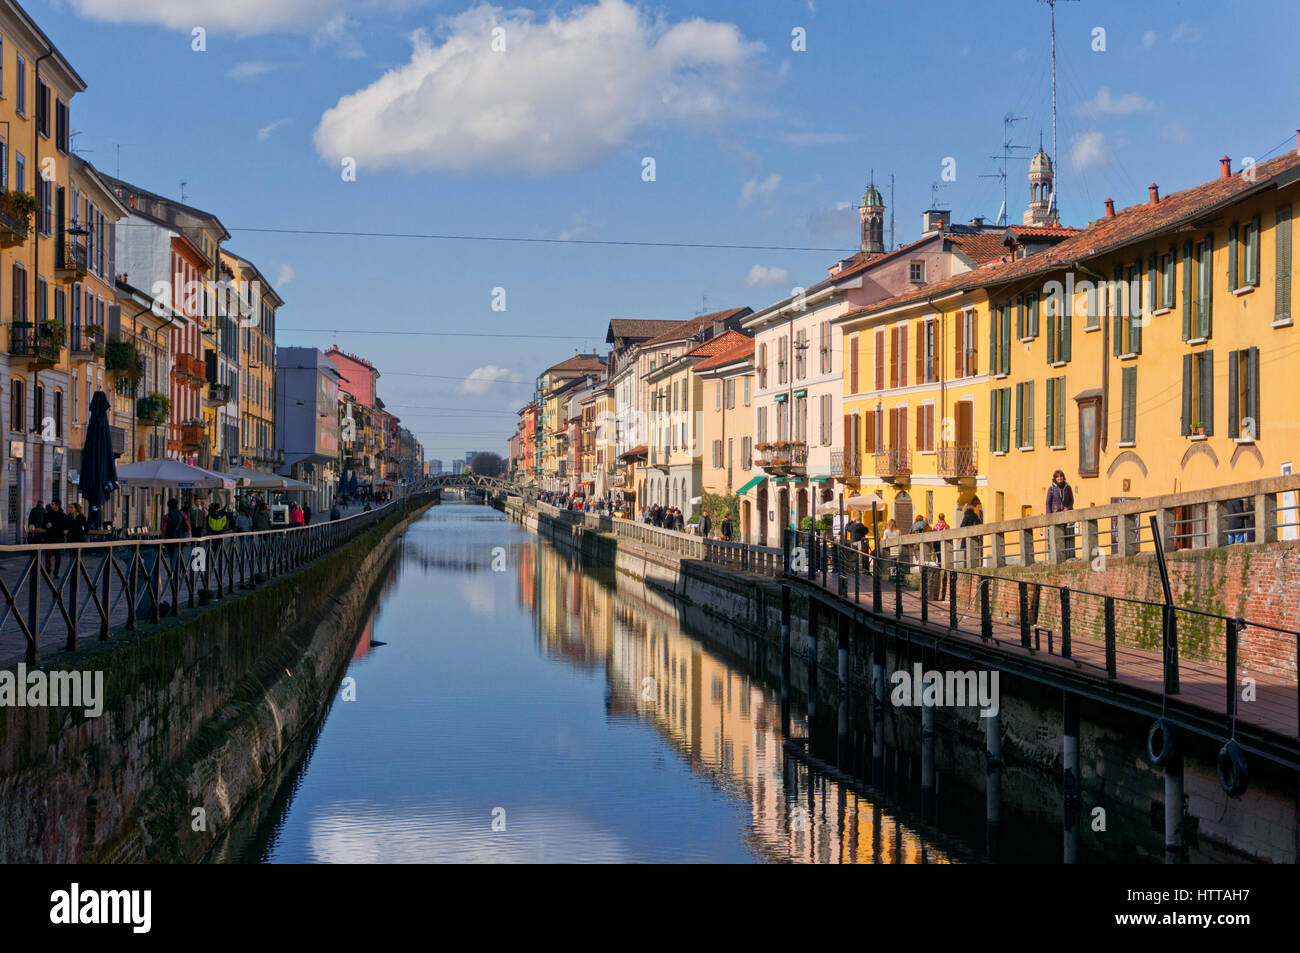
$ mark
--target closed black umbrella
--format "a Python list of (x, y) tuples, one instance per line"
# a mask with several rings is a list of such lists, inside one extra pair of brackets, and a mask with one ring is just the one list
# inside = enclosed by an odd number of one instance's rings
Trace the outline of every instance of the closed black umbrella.
[(118, 489), (117, 471), (113, 453), (108, 414), (110, 404), (103, 391), (96, 391), (92, 399), (81, 463), (79, 491), (88, 503), (88, 526), (93, 529), (101, 528), (102, 508), (110, 495)]

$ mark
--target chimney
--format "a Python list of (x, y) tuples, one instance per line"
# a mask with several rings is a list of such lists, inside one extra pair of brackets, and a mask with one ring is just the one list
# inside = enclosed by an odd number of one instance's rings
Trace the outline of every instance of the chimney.
[(1106, 218), (1113, 218), (1115, 214), (1114, 202), (1112, 198), (1108, 198), (1105, 200)]
[(1152, 183), (1149, 187), (1149, 201), (1151, 205), (1155, 205), (1159, 203), (1159, 199), (1158, 184)]
[(970, 226), (977, 228), (983, 228), (985, 220), (983, 216), (978, 216), (971, 218), (969, 222)]
[(1226, 155), (1220, 158), (1220, 179), (1227, 179), (1231, 177), (1231, 165), (1230, 158)]
[(1300, 129), (1297, 129), (1297, 153), (1300, 153)]
[(923, 213), (923, 234), (929, 234), (933, 232), (942, 230), (948, 226), (951, 213), (947, 210), (930, 209)]

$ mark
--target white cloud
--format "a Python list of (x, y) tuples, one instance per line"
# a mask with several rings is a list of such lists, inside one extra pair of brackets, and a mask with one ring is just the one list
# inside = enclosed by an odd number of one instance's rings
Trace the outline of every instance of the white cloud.
[(809, 215), (807, 222), (807, 229), (811, 238), (817, 242), (835, 245), (843, 245), (847, 242), (849, 247), (856, 247), (860, 240), (860, 221), (855, 202), (842, 200), (829, 207), (818, 208)]
[(1091, 131), (1074, 137), (1071, 143), (1071, 165), (1076, 170), (1082, 170), (1105, 163), (1109, 156), (1104, 134), (1099, 131)]
[(760, 181), (756, 178), (747, 180), (742, 186), (739, 202), (742, 206), (748, 205), (756, 199), (764, 201), (769, 200), (781, 181), (781, 176), (776, 173), (771, 173)]
[(227, 76), (235, 80), (249, 80), (259, 78), (271, 72), (273, 68), (272, 64), (260, 61), (239, 62), (228, 71)]
[(1078, 108), (1079, 114), (1086, 116), (1113, 115), (1128, 115), (1138, 112), (1155, 109), (1155, 103), (1138, 93), (1125, 93), (1114, 97), (1108, 87), (1102, 86), (1092, 100), (1085, 101)]
[(830, 145), (842, 144), (853, 141), (855, 137), (851, 134), (831, 132), (798, 132), (782, 135), (782, 141), (787, 144), (798, 147)]
[(745, 284), (750, 287), (755, 287), (785, 284), (789, 279), (788, 271), (784, 268), (755, 264), (751, 268), (745, 280)]
[(285, 124), (292, 120), (284, 118), (272, 122), (260, 128), (257, 133), (257, 141), (264, 142), (268, 140), (276, 128)]
[[(669, 26), (622, 0), (604, 0), (543, 19), (527, 10), (504, 11), (483, 2), (444, 21), (440, 44), (422, 30), (412, 33), (412, 59), (342, 100), (323, 114), (314, 138), (321, 156), (332, 161), (348, 155), (371, 167), (461, 171), (483, 167), (541, 173), (574, 169), (628, 144), (639, 130), (674, 122), (716, 123), (736, 112), (758, 44), (747, 43), (733, 24), (693, 19)], [(493, 29), (504, 30), (505, 51), (493, 51)]]
[(343, 59), (356, 59), (363, 58), (365, 54), (357, 38), (358, 30), (358, 23), (354, 18), (341, 13), (331, 18), (312, 34), (311, 43), (313, 51), (331, 48)]
[(1182, 40), (1193, 42), (1199, 41), (1201, 34), (1200, 30), (1183, 21), (1176, 29), (1171, 37), (1171, 43), (1176, 43)]
[(323, 22), (345, 4), (344, 0), (181, 0), (69, 0), (78, 13), (88, 18), (117, 23), (147, 23), (187, 31), (199, 26), (211, 31), (227, 30), (243, 34), (253, 34), (278, 31), (299, 32), (304, 25)]
[(459, 386), (459, 392), (465, 394), (482, 394), (487, 392), (491, 389), (490, 385), (499, 380), (510, 379), (512, 375), (509, 370), (493, 365), (487, 365), (475, 369)]
[(1142, 41), (1142, 45), (1144, 49), (1150, 50), (1155, 44), (1157, 36), (1154, 31), (1147, 31), (1143, 34)]
[(295, 270), (289, 264), (281, 263), (278, 269), (275, 285), (276, 289), (281, 289), (293, 281), (296, 276)]

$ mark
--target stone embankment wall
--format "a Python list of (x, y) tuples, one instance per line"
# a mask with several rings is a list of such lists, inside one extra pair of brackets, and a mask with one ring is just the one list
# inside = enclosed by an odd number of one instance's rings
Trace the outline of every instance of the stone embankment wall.
[(277, 762), (301, 731), (313, 724), (331, 697), (354, 645), (350, 643), (399, 536), (427, 505), (390, 518), (337, 551), (300, 570), (155, 625), (116, 634), (109, 643), (89, 642), (77, 652), (45, 659), (47, 669), (103, 671), (106, 700), (101, 717), (87, 718), (80, 709), (0, 707), (0, 862), (196, 861), (202, 859), (260, 785), (277, 774)]

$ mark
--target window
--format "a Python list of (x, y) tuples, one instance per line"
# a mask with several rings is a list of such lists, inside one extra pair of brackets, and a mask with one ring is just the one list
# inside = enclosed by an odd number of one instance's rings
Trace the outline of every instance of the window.
[(1259, 283), (1259, 216), (1242, 225), (1234, 224), (1229, 228), (1229, 261), (1228, 274), (1230, 291), (1235, 291), (1250, 287), (1257, 287)]
[(934, 440), (935, 406), (932, 402), (918, 407), (916, 421), (916, 450), (923, 452), (934, 452)]
[(15, 109), (19, 116), (26, 117), (25, 97), (26, 89), (26, 62), (20, 54), (16, 59), (16, 68), (15, 73), (16, 79), (15, 96), (16, 100)]
[(767, 443), (767, 407), (761, 405), (757, 410), (757, 439), (759, 443)]
[(778, 357), (777, 361), (778, 365), (778, 385), (787, 383), (786, 368), (786, 364), (789, 341), (787, 336), (780, 336), (778, 343)]
[(65, 154), (69, 152), (69, 134), (70, 130), (69, 119), (69, 105), (57, 97), (55, 103), (55, 140), (56, 148)]
[(723, 393), (724, 385), (722, 381), (717, 381), (715, 388), (715, 411), (721, 411), (723, 408)]
[(11, 282), (12, 294), (12, 314), (14, 322), (25, 323), (28, 318), (27, 303), (26, 270), (19, 264), (14, 262)]
[(758, 354), (758, 386), (761, 388), (767, 388), (767, 344), (763, 343), (759, 345)]
[(832, 400), (830, 394), (823, 394), (820, 398), (820, 408), (821, 440), (822, 445), (827, 446), (831, 445), (833, 436), (831, 415), (832, 411)]
[(1051, 448), (1061, 448), (1065, 446), (1065, 376), (1048, 379), (1046, 397), (1047, 402), (1046, 431), (1047, 445)]
[(935, 318), (924, 319), (918, 326), (919, 338), (917, 350), (917, 362), (916, 373), (917, 383), (935, 383), (938, 378), (938, 323)]
[(43, 80), (37, 79), (35, 111), (36, 115), (37, 132), (42, 136), (48, 138), (50, 134), (50, 89)]
[(744, 406), (750, 406), (751, 402), (751, 376), (746, 376), (743, 380), (743, 400)]
[(990, 324), (990, 373), (996, 375), (1007, 375), (1010, 371), (1011, 302), (1002, 303), (993, 315)]
[(37, 196), (40, 202), (40, 208), (38, 220), (38, 227), (41, 235), (50, 236), (53, 230), (53, 182), (47, 180), (42, 176), (37, 179)]
[(1079, 457), (1078, 472), (1081, 477), (1095, 477), (1099, 474), (1100, 451), (1100, 395), (1085, 398), (1078, 401), (1079, 426)]
[(40, 384), (36, 384), (33, 389), (33, 415), (32, 432), (40, 432), (43, 423), (42, 419), (44, 415), (44, 386)]
[(925, 261), (912, 261), (910, 264), (910, 281), (916, 283), (924, 283), (925, 279)]
[(797, 333), (795, 347), (795, 359), (794, 357), (795, 371), (798, 379), (805, 379), (807, 375), (807, 365), (806, 356), (808, 347), (807, 334), (806, 330), (801, 330)]
[(857, 335), (853, 335), (850, 342), (849, 383), (849, 393), (854, 394), (858, 393), (858, 381), (859, 351), (860, 337)]
[(736, 380), (732, 378), (725, 381), (724, 402), (725, 409), (734, 409), (736, 405)]
[(832, 343), (833, 337), (828, 320), (820, 323), (820, 338), (819, 345), (820, 362), (819, 367), (821, 373), (828, 373), (833, 370), (832, 357)]
[(15, 152), (15, 161), (14, 184), (15, 190), (21, 192), (26, 191), (25, 167), (25, 161), (24, 157), (21, 153)]
[(1072, 295), (1063, 293), (1054, 302), (1047, 323), (1047, 357), (1049, 364), (1054, 365), (1069, 362), (1071, 353)]
[(884, 389), (885, 345), (884, 329), (876, 330), (874, 351), (875, 363), (875, 390), (879, 391)]
[(11, 430), (21, 432), (25, 430), (25, 381), (20, 378), (11, 378), (10, 393), (11, 398), (9, 418)]
[(1034, 434), (1035, 430), (1034, 413), (1034, 380), (1016, 384), (1016, 447), (1021, 450), (1032, 450), (1034, 446)]
[(890, 374), (890, 387), (907, 387), (907, 373), (908, 331), (907, 324), (890, 329), (891, 351), (892, 360)]
[(1229, 437), (1251, 441), (1259, 438), (1259, 348), (1253, 347), (1229, 352), (1228, 359), (1229, 380), (1228, 384), (1229, 406), (1228, 411)]
[(1174, 274), (1175, 250), (1172, 248), (1160, 258), (1159, 295), (1159, 309), (1173, 309), (1175, 305)]
[(1117, 300), (1117, 306), (1113, 319), (1113, 330), (1112, 351), (1115, 356), (1127, 356), (1141, 353), (1141, 264), (1140, 259), (1127, 269), (1127, 285), (1122, 284), (1122, 273), (1120, 267), (1116, 267), (1116, 283), (1122, 290)]
[(1135, 443), (1136, 435), (1136, 398), (1137, 366), (1125, 366), (1121, 372), (1121, 417), (1120, 440), (1121, 445), (1131, 445)]
[(1039, 314), (1039, 299), (1037, 291), (1018, 295), (1016, 301), (1016, 335), (1022, 341), (1036, 338), (1038, 334)]
[(1183, 340), (1207, 340), (1211, 334), (1212, 286), (1212, 237), (1208, 236), (1199, 242), (1186, 241), (1183, 247), (1184, 269), (1183, 320)]
[(907, 423), (908, 409), (905, 405), (889, 409), (889, 449), (894, 450), (905, 451), (908, 446), (908, 428)]
[(956, 377), (972, 376), (977, 373), (977, 340), (978, 324), (976, 311), (969, 309), (956, 316), (955, 352)]
[(1010, 441), (1010, 427), (1011, 387), (994, 388), (990, 393), (990, 446), (993, 452), (1005, 452), (1009, 449)]
[(1182, 435), (1191, 435), (1198, 431), (1208, 436), (1213, 434), (1213, 350), (1207, 350), (1197, 353), (1183, 355)]
[(54, 393), (54, 404), (53, 408), (56, 439), (63, 439), (63, 404), (64, 396), (62, 390), (56, 389)]

